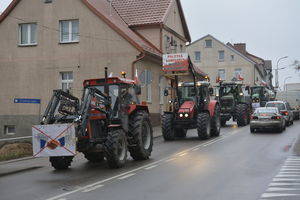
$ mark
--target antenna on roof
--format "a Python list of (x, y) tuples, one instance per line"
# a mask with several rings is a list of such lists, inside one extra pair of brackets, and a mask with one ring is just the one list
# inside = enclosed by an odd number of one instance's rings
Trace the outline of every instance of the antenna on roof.
[(110, 8), (109, 11), (111, 17), (112, 15), (112, 0), (108, 0), (110, 4)]

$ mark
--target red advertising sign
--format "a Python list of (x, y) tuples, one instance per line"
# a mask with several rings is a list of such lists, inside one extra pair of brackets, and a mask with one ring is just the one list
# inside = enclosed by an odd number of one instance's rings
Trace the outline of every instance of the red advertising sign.
[(182, 71), (188, 71), (188, 65), (189, 67), (188, 58), (188, 54), (186, 53), (178, 53), (176, 54), (164, 54), (163, 57), (163, 65), (162, 70), (165, 72)]

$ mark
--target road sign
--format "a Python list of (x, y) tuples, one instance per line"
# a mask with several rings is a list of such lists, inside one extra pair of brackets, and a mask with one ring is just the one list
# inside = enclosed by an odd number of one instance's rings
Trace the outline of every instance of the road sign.
[(14, 103), (25, 103), (36, 104), (40, 104), (41, 103), (41, 99), (35, 99), (21, 98), (15, 98), (14, 101)]

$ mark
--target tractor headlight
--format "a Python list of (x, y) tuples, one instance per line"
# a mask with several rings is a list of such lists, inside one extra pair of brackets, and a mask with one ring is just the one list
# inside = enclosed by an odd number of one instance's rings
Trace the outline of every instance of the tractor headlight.
[(190, 115), (186, 113), (186, 114), (183, 115), (185, 116), (186, 118)]
[(168, 103), (171, 104), (172, 102), (172, 100), (169, 100)]
[(183, 117), (183, 114), (179, 114), (179, 117)]
[(245, 94), (241, 93), (238, 95), (242, 96)]

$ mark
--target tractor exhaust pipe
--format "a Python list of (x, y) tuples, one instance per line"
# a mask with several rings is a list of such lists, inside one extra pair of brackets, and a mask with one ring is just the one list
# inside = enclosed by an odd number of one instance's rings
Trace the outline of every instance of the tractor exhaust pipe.
[(109, 95), (108, 80), (108, 69), (109, 68), (105, 67), (105, 79), (104, 92), (108, 97)]

